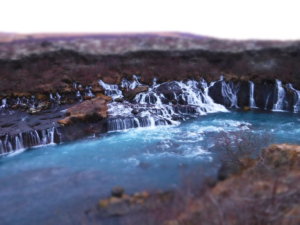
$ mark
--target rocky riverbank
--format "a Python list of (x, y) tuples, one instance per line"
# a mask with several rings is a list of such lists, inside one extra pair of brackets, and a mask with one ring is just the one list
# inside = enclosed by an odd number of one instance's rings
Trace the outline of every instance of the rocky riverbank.
[[(143, 192), (134, 194), (130, 196), (123, 193), (124, 189), (118, 188), (112, 191), (112, 197), (99, 201), (99, 205), (94, 209), (87, 212), (91, 221), (97, 222), (102, 222), (109, 224), (118, 221), (118, 224), (165, 224), (165, 225), (198, 224), (266, 224), (295, 225), (300, 223), (299, 211), (300, 191), (299, 193), (300, 163), (300, 146), (283, 144), (279, 145), (272, 145), (262, 151), (261, 155), (257, 160), (243, 158), (239, 160), (243, 164), (239, 171), (236, 171), (223, 181), (214, 182), (210, 182), (206, 189), (200, 188), (193, 193), (170, 191), (172, 192), (154, 193)], [(194, 188), (189, 187), (191, 191)]]
[(114, 131), (140, 127), (176, 124), (184, 119), (213, 112), (226, 111), (232, 109), (300, 112), (299, 50), (299, 42), (253, 41), (237, 41), (223, 40), (184, 34), (170, 34), (94, 35), (75, 35), (49, 36), (45, 35), (26, 37), (4, 38), (0, 46), (0, 101), (0, 128), (0, 150), (2, 154), (38, 145), (57, 143), (100, 134), (109, 131)]
[(300, 91), (294, 88), (293, 84), (285, 84), (279, 80), (272, 81), (259, 84), (252, 81), (238, 80), (227, 80), (221, 75), (218, 80), (208, 82), (202, 78), (198, 80), (192, 79), (185, 81), (169, 81), (160, 83), (154, 78), (151, 85), (144, 83), (141, 76), (134, 75), (127, 79), (123, 78), (120, 84), (110, 84), (98, 79), (94, 86), (84, 86), (77, 82), (69, 83), (62, 92), (21, 96), (15, 94), (3, 98), (0, 108), (1, 117), (0, 124), (1, 128), (0, 135), (0, 150), (2, 155), (18, 150), (23, 150), (34, 146), (64, 142), (90, 136), (95, 136), (107, 132), (125, 130), (133, 128), (168, 125), (176, 125), (186, 119), (216, 112), (227, 112), (231, 110), (246, 110), (277, 111), (298, 113), (300, 109)]

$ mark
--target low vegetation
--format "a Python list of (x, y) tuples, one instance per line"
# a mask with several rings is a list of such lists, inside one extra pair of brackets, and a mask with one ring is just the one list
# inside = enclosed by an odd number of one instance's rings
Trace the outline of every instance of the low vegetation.
[[(285, 144), (268, 146), (261, 151), (257, 151), (257, 147), (267, 144), (271, 139), (266, 136), (254, 136), (249, 132), (237, 132), (239, 133), (221, 134), (218, 138), (216, 148), (224, 152), (223, 159), (223, 165), (220, 170), (222, 176), (219, 175), (220, 180), (216, 182), (215, 180), (208, 180), (200, 185), (195, 182), (189, 182), (180, 190), (162, 194), (138, 194), (140, 202), (132, 204), (125, 213), (110, 217), (113, 221), (127, 225), (138, 224), (191, 225), (300, 225), (300, 146), (289, 145)], [(116, 210), (116, 204), (112, 201), (105, 200), (100, 203), (97, 213), (112, 209)], [(195, 181), (201, 174), (194, 174), (186, 179)], [(137, 197), (126, 195), (125, 200), (118, 200), (118, 202), (123, 201), (123, 203)], [(100, 219), (94, 224), (106, 224), (105, 220)], [(225, 175), (224, 171), (226, 167), (228, 170)], [(123, 204), (123, 209), (127, 206)], [(164, 195), (168, 196), (167, 200)]]

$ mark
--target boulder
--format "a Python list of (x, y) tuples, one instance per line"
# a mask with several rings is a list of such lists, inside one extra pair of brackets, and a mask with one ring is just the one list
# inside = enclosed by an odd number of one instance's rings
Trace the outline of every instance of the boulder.
[[(180, 82), (174, 81), (170, 81), (172, 82), (166, 82), (161, 84), (156, 90), (157, 94), (160, 95), (162, 94), (168, 101), (176, 101), (173, 103), (177, 103), (177, 100), (175, 99), (174, 98), (175, 95), (178, 96), (182, 94), (183, 94), (183, 92), (182, 88), (179, 83)], [(187, 104), (184, 102), (179, 102), (182, 104)], [(168, 102), (163, 102), (166, 103)]]
[(117, 197), (113, 196), (106, 199), (103, 199), (98, 202), (97, 213), (96, 213), (98, 218), (112, 217), (119, 216), (127, 216), (131, 214), (135, 214), (147, 211), (148, 210), (156, 210), (163, 206), (170, 203), (174, 197), (174, 193), (170, 191), (166, 192), (149, 193), (146, 191), (142, 192), (138, 192), (131, 195), (127, 195), (125, 194), (121, 197)]
[(148, 86), (139, 86), (134, 89), (125, 91), (124, 92), (124, 97), (129, 100), (135, 99), (133, 98), (138, 94), (143, 92), (147, 92), (149, 88)]
[(122, 197), (124, 193), (124, 189), (121, 187), (117, 186), (113, 188), (111, 192), (112, 197), (122, 198), (120, 197)]
[(285, 168), (289, 169), (294, 168), (300, 168), (300, 146), (296, 145), (284, 144), (275, 144), (265, 148), (262, 152), (262, 157), (264, 161), (264, 163), (270, 166), (277, 168)]
[(108, 111), (107, 102), (108, 102), (107, 98), (101, 97), (96, 97), (96, 98), (84, 101), (71, 107), (67, 110), (67, 117), (57, 122), (63, 125), (68, 125), (74, 121), (78, 120), (81, 121), (98, 121), (102, 119), (107, 117), (107, 109)]

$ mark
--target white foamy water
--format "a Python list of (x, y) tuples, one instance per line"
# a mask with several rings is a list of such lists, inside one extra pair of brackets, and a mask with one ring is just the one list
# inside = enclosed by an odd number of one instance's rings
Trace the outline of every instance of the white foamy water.
[(285, 95), (285, 91), (282, 85), (282, 82), (280, 80), (276, 80), (276, 86), (277, 90), (276, 101), (273, 106), (273, 111), (283, 111), (283, 107)]

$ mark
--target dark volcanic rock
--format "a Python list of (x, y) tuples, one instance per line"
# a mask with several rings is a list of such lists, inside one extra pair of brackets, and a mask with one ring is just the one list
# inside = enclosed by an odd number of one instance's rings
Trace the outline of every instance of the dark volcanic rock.
[(134, 88), (136, 89), (124, 91), (124, 97), (129, 100), (135, 99), (133, 98), (138, 94), (143, 92), (147, 92), (149, 88), (148, 86), (137, 86), (139, 87)]
[(275, 82), (273, 81), (263, 81), (265, 82), (256, 85), (255, 92), (255, 100), (257, 107), (258, 107), (265, 110), (271, 110), (273, 107), (274, 102), (276, 101), (275, 94)]
[(114, 197), (121, 198), (123, 195), (125, 191), (122, 187), (116, 186), (118, 187), (114, 187), (111, 192), (112, 197)]
[[(265, 80), (279, 79), (286, 83), (295, 83), (295, 88), (300, 89), (299, 63), (300, 57), (300, 51), (299, 42), (281, 42), (253, 41), (243, 42), (194, 37), (179, 36), (163, 37), (158, 35), (130, 36), (124, 37), (83, 37), (79, 39), (73, 38), (66, 39), (62, 36), (60, 43), (58, 38), (54, 40), (37, 40), (9, 43), (2, 43), (0, 47), (0, 79), (1, 83), (0, 95), (5, 95), (15, 92), (28, 92), (33, 93), (54, 92), (66, 88), (71, 82), (76, 81), (86, 85), (90, 85), (100, 79), (108, 83), (120, 83), (122, 78), (132, 74), (140, 74), (142, 82), (150, 84), (156, 76), (160, 82), (175, 80), (181, 80), (193, 78), (197, 79), (202, 77), (209, 81), (218, 79), (221, 73), (226, 77), (234, 76), (238, 79), (254, 80), (256, 83)], [(96, 41), (105, 41), (105, 45), (93, 46)], [(23, 48), (29, 50), (24, 54), (18, 50)], [(83, 42), (89, 48), (85, 49), (80, 47)], [(43, 45), (45, 41), (51, 41), (51, 45)], [(128, 45), (124, 44), (121, 40), (125, 41)], [(10, 79), (12, 73), (14, 78)]]
[(242, 108), (250, 105), (249, 98), (250, 100), (250, 85), (248, 81), (241, 81), (239, 85), (239, 90), (237, 94), (238, 102), (238, 106)]

